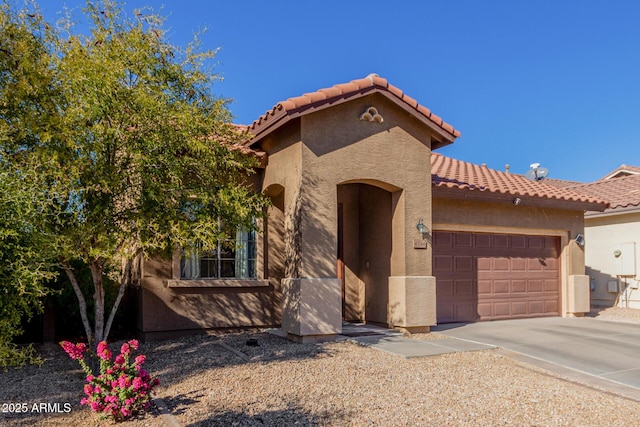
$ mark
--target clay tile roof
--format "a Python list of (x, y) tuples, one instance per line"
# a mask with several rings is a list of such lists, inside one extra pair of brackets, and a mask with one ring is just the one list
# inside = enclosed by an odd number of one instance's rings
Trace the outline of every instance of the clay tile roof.
[(576, 191), (554, 186), (542, 181), (532, 181), (519, 174), (510, 174), (448, 157), (433, 152), (431, 156), (432, 178), (432, 184), (437, 188), (446, 188), (458, 190), (474, 191), (501, 194), (516, 197), (523, 197), (537, 199), (548, 199), (568, 202), (583, 203), (585, 209), (594, 210), (603, 210), (607, 207), (605, 200), (595, 196), (582, 194)]
[(604, 180), (626, 176), (640, 174), (640, 167), (628, 165), (623, 164), (599, 180)]
[(570, 190), (606, 200), (610, 203), (610, 209), (640, 206), (640, 174), (621, 176), (621, 177), (598, 181), (591, 183), (578, 185), (570, 187)]
[(347, 100), (357, 96), (377, 90), (386, 94), (404, 104), (417, 115), (422, 116), (444, 132), (452, 140), (460, 136), (460, 132), (437, 116), (432, 113), (429, 109), (421, 105), (414, 99), (405, 94), (402, 90), (388, 83), (387, 80), (371, 73), (369, 76), (346, 83), (334, 85), (333, 87), (321, 89), (282, 101), (278, 103), (246, 128), (255, 136), (277, 124), (286, 116), (300, 115), (317, 108), (334, 104), (337, 100)]

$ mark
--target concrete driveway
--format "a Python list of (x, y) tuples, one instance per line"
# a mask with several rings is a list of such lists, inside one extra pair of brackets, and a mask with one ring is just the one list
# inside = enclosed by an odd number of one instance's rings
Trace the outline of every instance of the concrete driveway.
[(559, 318), (558, 317), (457, 324), (445, 324), (432, 328), (433, 331), (452, 337), (489, 345), (493, 345), (512, 353), (514, 357), (552, 371), (569, 378), (601, 387), (640, 401), (640, 324), (606, 321), (589, 318)]

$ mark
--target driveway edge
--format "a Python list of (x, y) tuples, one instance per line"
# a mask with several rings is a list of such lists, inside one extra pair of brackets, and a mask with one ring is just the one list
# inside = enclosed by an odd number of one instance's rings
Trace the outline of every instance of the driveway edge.
[(611, 380), (609, 380), (581, 371), (556, 364), (511, 350), (500, 348), (495, 348), (497, 353), (511, 359), (549, 371), (557, 375), (557, 378), (608, 394), (620, 397), (636, 402), (640, 403), (640, 389)]

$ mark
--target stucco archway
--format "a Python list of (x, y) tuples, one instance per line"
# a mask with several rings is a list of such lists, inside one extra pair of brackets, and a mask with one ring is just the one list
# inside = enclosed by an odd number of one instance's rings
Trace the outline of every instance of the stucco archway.
[(264, 268), (264, 278), (269, 280), (269, 284), (274, 290), (273, 294), (275, 311), (274, 318), (274, 324), (280, 323), (281, 319), (281, 305), (282, 295), (281, 282), (285, 275), (286, 268), (285, 215), (285, 188), (279, 184), (272, 184), (262, 192), (271, 199), (271, 204), (268, 208), (263, 233), (263, 238), (265, 239), (263, 260)]
[(395, 226), (402, 228), (405, 218), (399, 218), (397, 206), (402, 191), (398, 187), (379, 181), (364, 180), (343, 182), (337, 186), (337, 241), (337, 276), (342, 282), (342, 309), (344, 319), (350, 321), (363, 321), (376, 324), (389, 325), (389, 279), (394, 269), (393, 263), (394, 235), (399, 234)]

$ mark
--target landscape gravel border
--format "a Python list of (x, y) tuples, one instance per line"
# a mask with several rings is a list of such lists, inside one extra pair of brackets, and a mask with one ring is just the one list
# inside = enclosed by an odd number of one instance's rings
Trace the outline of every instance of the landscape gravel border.
[[(552, 372), (519, 362), (492, 350), (469, 353), (458, 353), (410, 360), (350, 343), (298, 344), (256, 330), (238, 333), (188, 337), (170, 341), (141, 344), (141, 351), (147, 355), (147, 369), (162, 380), (154, 407), (145, 415), (118, 425), (140, 427), (167, 426), (266, 425), (493, 425), (636, 425), (640, 417), (640, 404), (596, 388), (565, 380)], [(71, 413), (27, 414), (0, 414), (0, 426), (25, 426), (112, 425), (97, 420), (92, 413), (78, 404), (83, 384), (83, 376), (75, 361), (70, 360), (57, 345), (47, 344), (38, 348), (47, 362), (40, 368), (32, 366), (0, 373), (0, 402), (67, 402), (72, 404)], [(640, 322), (640, 313), (623, 309), (608, 309), (591, 312), (592, 318)], [(260, 345), (250, 347), (245, 344), (249, 338), (256, 339)]]

